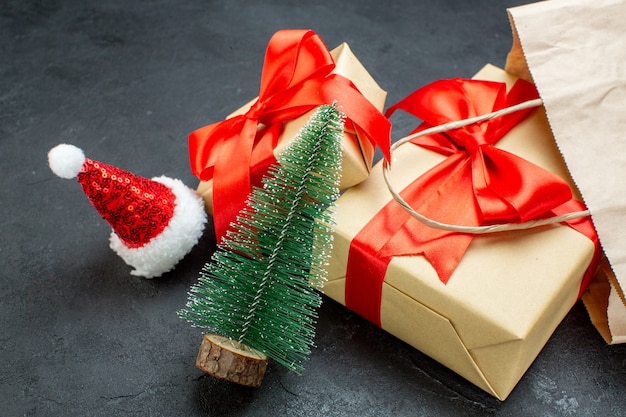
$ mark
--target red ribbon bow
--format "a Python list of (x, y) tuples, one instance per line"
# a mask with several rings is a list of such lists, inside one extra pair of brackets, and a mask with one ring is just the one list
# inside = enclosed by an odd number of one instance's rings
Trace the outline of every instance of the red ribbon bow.
[(337, 101), (348, 120), (373, 143), (381, 148), (385, 158), (389, 159), (390, 134), (391, 124), (358, 90), (347, 78), (330, 72), (336, 67), (333, 59), (320, 37), (310, 30), (284, 30), (276, 33), (268, 44), (262, 73), (259, 97), (246, 113), (200, 128), (189, 135), (189, 150), (192, 173), (204, 181), (213, 179), (213, 209), (216, 235), (219, 241), (244, 205), (253, 184), (260, 184), (262, 175), (275, 160), (273, 152), (282, 131), (283, 122), (294, 119), (319, 106)]
[[(561, 178), (528, 161), (493, 146), (528, 114), (530, 109), (444, 133), (419, 137), (411, 142), (449, 157), (428, 171), (401, 192), (401, 196), (419, 212), (427, 217), (445, 223), (474, 226), (504, 222), (522, 222), (542, 216), (554, 215), (583, 209), (582, 204), (572, 199), (571, 189)], [(382, 285), (388, 264), (394, 256), (408, 256), (423, 255), (429, 260), (442, 282), (447, 283), (475, 235), (450, 232), (429, 227), (412, 217), (393, 200), (385, 206), (351, 242), (346, 277), (346, 306), (380, 326), (380, 305)], [(539, 97), (532, 84), (519, 79), (507, 95), (506, 84), (484, 81), (455, 79), (438, 81), (418, 90), (387, 110), (387, 117), (399, 108), (408, 112), (425, 122), (416, 131), (430, 127), (489, 113)], [(589, 219), (570, 223), (591, 238), (595, 235)]]

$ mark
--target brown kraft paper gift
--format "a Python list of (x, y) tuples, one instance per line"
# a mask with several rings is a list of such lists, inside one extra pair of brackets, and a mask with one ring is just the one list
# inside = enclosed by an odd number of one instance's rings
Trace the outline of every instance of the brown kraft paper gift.
[[(423, 256), (397, 256), (390, 261), (383, 283), (380, 322), (382, 328), (433, 358), (487, 392), (502, 400), (508, 396), (578, 298), (582, 278), (596, 253), (594, 243), (584, 235), (563, 224), (522, 231), (503, 232), (474, 239), (447, 284), (443, 284), (429, 262)], [(345, 305), (345, 292), (347, 259), (352, 239), (391, 198), (381, 173), (381, 164), (377, 164), (367, 180), (343, 194), (338, 200), (333, 252), (328, 270), (328, 280), (323, 290), (329, 297)], [(498, 142), (497, 146), (532, 162), (566, 179), (570, 176), (555, 145), (543, 109), (537, 109)], [(406, 145), (394, 153), (390, 180), (396, 190), (401, 190), (427, 170), (445, 158), (441, 155), (417, 146)], [(517, 78), (492, 66), (487, 66), (473, 78), (511, 83)]]

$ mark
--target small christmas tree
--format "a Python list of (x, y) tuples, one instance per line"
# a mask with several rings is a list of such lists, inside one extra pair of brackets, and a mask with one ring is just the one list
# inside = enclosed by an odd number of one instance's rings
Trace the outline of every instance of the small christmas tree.
[(263, 188), (254, 188), (245, 207), (201, 273), (198, 283), (191, 288), (187, 305), (178, 314), (195, 326), (217, 334), (205, 336), (196, 364), (207, 373), (245, 385), (260, 386), (266, 364), (264, 354), (298, 374), (303, 370), (302, 363), (310, 354), (321, 297), (318, 290), (326, 279), (325, 266), (331, 247), (333, 216), (332, 207), (339, 194), (341, 159), (341, 140), (343, 136), (343, 114), (334, 106), (325, 105), (319, 108), (270, 169), (263, 180)]

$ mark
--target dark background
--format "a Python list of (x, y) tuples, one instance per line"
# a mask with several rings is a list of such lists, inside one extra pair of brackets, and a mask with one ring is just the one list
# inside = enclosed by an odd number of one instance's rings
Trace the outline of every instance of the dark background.
[[(313, 0), (307, 3), (283, 0), (247, 1), (156, 0), (152, 1), (4, 0), (0, 2), (0, 199), (2, 207), (0, 246), (0, 416), (482, 416), (626, 416), (626, 346), (606, 346), (591, 324), (581, 303), (575, 306), (506, 402), (497, 401), (442, 366), (326, 298), (321, 310), (316, 347), (303, 375), (298, 377), (272, 362), (261, 388), (249, 389), (204, 376), (193, 364), (202, 335), (175, 315), (214, 247), (211, 228), (193, 252), (172, 272), (151, 281), (129, 275), (130, 268), (108, 248), (109, 227), (89, 203), (77, 182), (56, 178), (47, 167), (46, 152), (60, 141), (82, 147), (88, 156), (148, 177), (168, 174), (195, 188), (187, 159), (186, 134), (198, 127), (219, 120), (257, 94), (265, 46), (273, 32), (286, 28), (312, 28), (333, 48), (345, 40), (389, 96), (390, 105), (418, 87), (442, 77), (470, 77), (487, 62), (503, 67), (512, 40), (505, 8), (523, 3), (515, 0), (445, 1)], [(393, 137), (406, 133), (416, 121), (399, 118)]]

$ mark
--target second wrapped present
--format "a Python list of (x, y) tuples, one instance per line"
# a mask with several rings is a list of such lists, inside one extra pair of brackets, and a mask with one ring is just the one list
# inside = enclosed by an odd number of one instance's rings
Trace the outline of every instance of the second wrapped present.
[(252, 185), (260, 185), (261, 178), (275, 158), (296, 135), (318, 105), (336, 103), (346, 116), (341, 188), (345, 189), (362, 181), (369, 175), (376, 146), (380, 147), (384, 156), (388, 159), (391, 125), (382, 113), (386, 94), (375, 82), (345, 43), (329, 52), (320, 37), (310, 30), (281, 30), (270, 39), (265, 57), (259, 96), (230, 115), (223, 121), (200, 128), (190, 134), (189, 148), (192, 173), (201, 179), (198, 190), (209, 213), (213, 214), (216, 234), (219, 241), (244, 204)]

